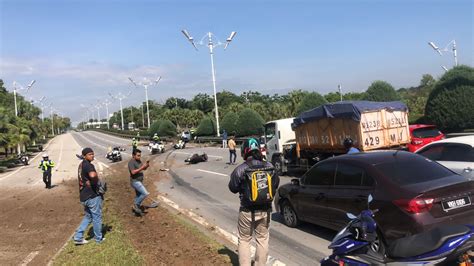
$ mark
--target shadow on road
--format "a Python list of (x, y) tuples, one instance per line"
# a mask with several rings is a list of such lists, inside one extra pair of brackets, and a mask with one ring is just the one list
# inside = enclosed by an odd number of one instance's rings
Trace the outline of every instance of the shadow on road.
[[(296, 228), (291, 229), (294, 230), (300, 230), (305, 232), (311, 234), (329, 241), (333, 241), (332, 240), (337, 233), (336, 231), (316, 225), (304, 222), (301, 222), (299, 226)], [(275, 222), (280, 223), (286, 226), (283, 220), (283, 216), (279, 213), (274, 212), (271, 216), (272, 221)]]

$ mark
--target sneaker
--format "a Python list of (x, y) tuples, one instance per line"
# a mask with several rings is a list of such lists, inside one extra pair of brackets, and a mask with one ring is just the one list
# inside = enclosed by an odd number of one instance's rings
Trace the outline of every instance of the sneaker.
[(88, 243), (90, 242), (84, 239), (81, 240), (74, 240), (74, 244), (77, 245), (83, 245)]
[(96, 241), (97, 244), (100, 244), (106, 240), (106, 238), (105, 237), (101, 237), (103, 238), (99, 241)]
[(141, 215), (139, 216), (143, 215), (143, 211), (141, 210), (140, 206), (134, 205), (133, 204), (132, 209), (136, 215)]
[(155, 201), (154, 201), (147, 207), (150, 208), (157, 208), (159, 206), (159, 202)]

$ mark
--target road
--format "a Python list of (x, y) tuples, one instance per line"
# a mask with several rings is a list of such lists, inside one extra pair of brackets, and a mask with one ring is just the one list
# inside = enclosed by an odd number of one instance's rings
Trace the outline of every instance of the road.
[[(152, 158), (156, 168), (169, 168), (170, 178), (154, 182), (159, 192), (182, 207), (188, 209), (201, 216), (211, 223), (231, 233), (236, 235), (239, 201), (238, 196), (230, 192), (227, 187), (230, 174), (236, 166), (226, 164), (228, 157), (228, 151), (224, 149), (209, 147), (198, 148), (192, 147), (181, 150), (172, 150), (160, 155), (150, 156), (145, 147), (139, 147), (143, 152), (142, 156)], [(308, 265), (315, 264), (325, 256), (329, 254), (327, 247), (336, 232), (320, 227), (308, 224), (302, 224), (298, 229), (290, 228), (284, 225), (279, 214), (274, 213), (272, 216), (270, 244), (270, 255), (288, 265)], [(89, 146), (94, 149), (97, 159), (102, 161), (109, 167), (114, 164), (106, 161), (104, 157), (108, 146), (114, 146), (119, 145), (128, 149), (123, 154), (124, 160), (130, 160), (130, 140), (120, 138), (93, 131), (86, 131), (71, 134), (81, 147)], [(206, 152), (209, 157), (209, 162), (193, 165), (185, 165), (184, 160), (190, 155), (197, 152)], [(289, 182), (290, 177), (281, 177), (281, 184)], [(237, 163), (243, 163), (239, 155)], [(153, 178), (153, 176), (146, 176), (146, 178)]]

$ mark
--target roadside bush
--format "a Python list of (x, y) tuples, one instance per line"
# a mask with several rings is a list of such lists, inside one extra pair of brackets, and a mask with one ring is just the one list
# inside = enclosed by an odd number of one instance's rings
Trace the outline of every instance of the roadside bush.
[(229, 133), (227, 134), (232, 134), (233, 132), (237, 132), (238, 126), (237, 128), (237, 124), (238, 118), (239, 118), (237, 114), (231, 111), (229, 111), (224, 117), (222, 120), (221, 127), (222, 130), (225, 130)]
[(323, 96), (316, 92), (312, 92), (308, 94), (304, 96), (304, 97), (298, 105), (296, 111), (297, 114), (299, 115), (304, 112), (310, 110), (326, 103), (327, 103), (327, 101)]
[(158, 133), (160, 126), (163, 121), (164, 120), (158, 120), (154, 122), (153, 122), (148, 130), (148, 134), (149, 136), (153, 136), (156, 133)]
[(239, 117), (237, 121), (237, 132), (238, 136), (244, 136), (261, 135), (263, 132), (264, 119), (255, 111), (251, 109), (247, 108), (240, 112)]
[(463, 65), (454, 68), (445, 73), (435, 85), (434, 89), (430, 94), (426, 105), (425, 112), (426, 119), (431, 123), (435, 124), (442, 130), (449, 132), (457, 131), (467, 129), (474, 128), (474, 68)]
[(196, 135), (199, 136), (211, 136), (216, 135), (216, 125), (213, 119), (209, 117), (204, 117), (201, 121), (196, 131)]
[(157, 132), (159, 136), (165, 136), (172, 137), (176, 136), (177, 130), (176, 125), (174, 125), (171, 121), (167, 120), (162, 120), (162, 122), (160, 124)]

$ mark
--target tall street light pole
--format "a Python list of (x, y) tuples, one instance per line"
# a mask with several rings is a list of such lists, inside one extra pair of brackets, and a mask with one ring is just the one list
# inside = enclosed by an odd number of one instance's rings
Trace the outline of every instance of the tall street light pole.
[(107, 128), (110, 129), (109, 118), (109, 112), (108, 105), (112, 103), (107, 99), (104, 102), (105, 108), (106, 106), (107, 122)]
[[(214, 48), (221, 45), (225, 45), (223, 50), (227, 50), (226, 49), (234, 37), (235, 37), (236, 33), (234, 30), (227, 39), (225, 43), (221, 43), (213, 33), (209, 32), (204, 36), (198, 44), (200, 45), (206, 45), (208, 46), (211, 59), (211, 67), (213, 86), (214, 94), (215, 110), (215, 114), (217, 130), (217, 136), (220, 136), (220, 132), (219, 117), (217, 102), (216, 87), (216, 83), (214, 63)], [(198, 50), (194, 42), (194, 38), (191, 36), (187, 30), (182, 30), (182, 32), (191, 44), (192, 44), (196, 51)], [(207, 36), (208, 44), (204, 44), (204, 40)], [(217, 43), (213, 42), (213, 38), (217, 39)]]
[(144, 79), (144, 82), (137, 83), (131, 78), (130, 77), (128, 78), (132, 84), (136, 87), (139, 85), (143, 86), (145, 88), (145, 92), (147, 109), (147, 124), (149, 129), (150, 127), (150, 117), (149, 108), (148, 91), (148, 87), (154, 84), (158, 84), (161, 79), (161, 76), (160, 76), (153, 82), (155, 83), (150, 82), (146, 79)]
[[(436, 51), (437, 51), (440, 56), (444, 55), (443, 54), (442, 52), (451, 52), (453, 53), (454, 61), (454, 65), (457, 66), (458, 66), (457, 52), (456, 47), (456, 42), (457, 41), (453, 40), (447, 44), (444, 49), (440, 49), (434, 42), (428, 42), (429, 45)], [(448, 48), (451, 44), (452, 46), (451, 50), (448, 49)], [(442, 66), (441, 67), (446, 70), (446, 67)]]
[(29, 90), (33, 85), (36, 81), (34, 80), (32, 80), (29, 85), (25, 88), (19, 84), (19, 83), (15, 81), (13, 82), (14, 96), (15, 115), (16, 116), (18, 116), (17, 100), (16, 97), (17, 91), (24, 90), (26, 90), (27, 93)]
[(50, 112), (51, 122), (52, 136), (56, 135), (54, 133), (54, 118), (53, 109), (52, 105), (48, 106), (50, 107)]
[(338, 89), (340, 96), (340, 101), (342, 102), (343, 99), (342, 94), (342, 86), (340, 85), (338, 85)]
[(110, 93), (109, 94), (112, 98), (117, 99), (118, 99), (120, 104), (121, 118), (121, 129), (124, 130), (124, 124), (123, 111), (122, 100), (128, 97), (131, 93), (131, 91), (126, 95), (124, 95), (120, 92), (115, 96)]

